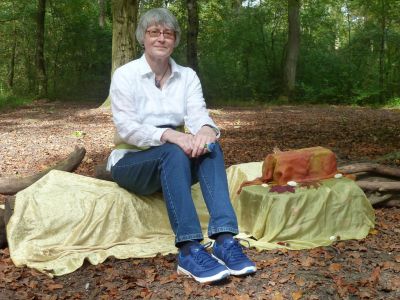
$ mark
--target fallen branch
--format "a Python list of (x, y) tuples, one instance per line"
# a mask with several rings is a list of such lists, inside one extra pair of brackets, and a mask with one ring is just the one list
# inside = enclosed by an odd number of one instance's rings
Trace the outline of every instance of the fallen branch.
[(6, 248), (8, 244), (7, 239), (6, 226), (8, 223), (10, 218), (13, 213), (15, 204), (15, 196), (9, 196), (5, 201), (5, 209), (0, 208), (0, 249)]
[(396, 177), (400, 177), (400, 168), (397, 168), (383, 165), (374, 163), (355, 163), (357, 164), (353, 164), (339, 167), (339, 171), (343, 173), (350, 174), (364, 172), (368, 172), (375, 173), (387, 176)]
[(360, 180), (356, 181), (357, 185), (361, 187), (364, 190), (370, 191), (389, 192), (396, 192), (400, 191), (400, 183), (399, 181), (389, 182), (376, 182)]
[(113, 177), (112, 179), (111, 174), (108, 170), (107, 172), (106, 168), (107, 162), (103, 162), (105, 163), (100, 164), (95, 167), (95, 178), (109, 181), (113, 181)]
[(4, 218), (5, 210), (1, 208), (0, 209), (0, 249), (2, 249), (6, 247), (7, 246), (7, 242), (5, 226), (6, 224)]
[(8, 196), (6, 200), (5, 199), (5, 204), (4, 219), (5, 227), (8, 223), (14, 211), (15, 203), (16, 196)]
[(400, 208), (400, 199), (390, 199), (390, 200), (383, 203), (383, 206), (386, 207), (396, 207)]
[(371, 204), (371, 205), (375, 205), (379, 203), (383, 203), (388, 201), (391, 197), (392, 199), (392, 194), (383, 194), (383, 195), (379, 193), (375, 193), (367, 195), (367, 199), (368, 198)]
[(60, 161), (59, 163), (54, 166), (47, 169), (39, 173), (29, 176), (21, 178), (20, 177), (4, 178), (0, 178), (0, 194), (8, 195), (12, 195), (17, 193), (17, 192), (26, 188), (38, 180), (52, 170), (57, 170), (66, 171), (70, 172), (77, 168), (85, 155), (86, 151), (85, 148), (76, 146), (74, 151), (64, 160)]

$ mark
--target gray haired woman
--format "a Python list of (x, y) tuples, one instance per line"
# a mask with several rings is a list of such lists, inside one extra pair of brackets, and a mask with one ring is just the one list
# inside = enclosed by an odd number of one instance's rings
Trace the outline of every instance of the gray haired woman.
[[(222, 280), (230, 275), (241, 275), (254, 273), (256, 269), (255, 265), (243, 252), (242, 247), (234, 237), (238, 232), (237, 218), (230, 202), (222, 150), (218, 142), (220, 131), (209, 115), (206, 107), (199, 78), (192, 69), (178, 65), (170, 56), (179, 43), (181, 32), (178, 22), (168, 9), (161, 8), (148, 10), (140, 19), (136, 31), (137, 39), (144, 49), (144, 55), (118, 68), (113, 75), (110, 90), (113, 118), (120, 142), (110, 155), (108, 165), (114, 180), (122, 187), (139, 195), (147, 195), (161, 190), (165, 201), (171, 226), (175, 234), (175, 244), (179, 248), (178, 261), (178, 272), (192, 277), (200, 282), (210, 282)], [(208, 235), (214, 241), (210, 254), (207, 250), (208, 245), (202, 245), (203, 236), (199, 220), (191, 194), (191, 184), (199, 182), (210, 216)], [(210, 150), (206, 145), (215, 145), (214, 149)]]

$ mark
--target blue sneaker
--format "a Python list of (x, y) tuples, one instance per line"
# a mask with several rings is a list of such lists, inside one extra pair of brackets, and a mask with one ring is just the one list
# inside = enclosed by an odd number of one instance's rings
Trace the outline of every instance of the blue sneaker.
[(206, 250), (207, 247), (211, 245), (211, 243), (203, 247), (200, 243), (193, 245), (190, 249), (189, 253), (185, 257), (180, 250), (178, 257), (178, 266), (177, 268), (178, 274), (182, 274), (190, 276), (200, 283), (211, 282), (219, 281), (229, 276), (230, 272), (224, 264), (219, 263), (219, 261), (210, 255)]
[(231, 275), (243, 275), (250, 274), (256, 272), (256, 267), (254, 263), (243, 253), (243, 249), (237, 239), (231, 238), (227, 238), (220, 244), (214, 243), (212, 252), (212, 256), (216, 258), (220, 262), (226, 265)]

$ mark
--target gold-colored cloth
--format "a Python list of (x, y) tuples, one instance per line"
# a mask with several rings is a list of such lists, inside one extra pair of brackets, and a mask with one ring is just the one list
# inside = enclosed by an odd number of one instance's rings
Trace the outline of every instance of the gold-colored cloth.
[[(52, 171), (35, 183), (17, 194), (14, 213), (7, 227), (7, 233), (11, 258), (17, 266), (27, 266), (48, 274), (57, 276), (73, 272), (80, 267), (85, 259), (94, 264), (102, 263), (107, 257), (113, 256), (121, 259), (133, 257), (149, 257), (161, 254), (176, 253), (174, 242), (174, 235), (170, 226), (164, 201), (160, 193), (147, 197), (134, 195), (121, 188), (115, 183), (96, 179), (61, 171)], [(260, 186), (245, 187), (240, 195), (235, 194), (243, 180), (249, 180), (261, 171), (262, 162), (231, 166), (227, 171), (230, 194), (237, 214), (242, 237), (256, 237), (258, 241), (249, 239), (251, 245), (261, 249), (271, 249), (281, 247), (277, 241), (289, 242), (288, 249), (303, 249), (332, 243), (329, 238), (333, 235), (337, 235), (344, 239), (357, 239), (365, 237), (374, 225), (374, 211), (362, 191), (354, 182), (346, 179), (332, 179), (317, 189), (296, 190), (296, 193), (268, 193), (268, 188)], [(203, 232), (207, 236), (208, 213), (198, 183), (192, 187), (192, 193), (200, 219)]]

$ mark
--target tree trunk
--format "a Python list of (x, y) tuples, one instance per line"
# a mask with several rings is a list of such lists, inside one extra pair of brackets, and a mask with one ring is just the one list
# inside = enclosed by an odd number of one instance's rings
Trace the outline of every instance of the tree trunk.
[(236, 13), (239, 12), (242, 6), (242, 2), (244, 1), (240, 0), (234, 0), (231, 2), (231, 6), (235, 11)]
[(113, 19), (112, 23), (113, 27), (112, 46), (112, 73), (120, 66), (127, 63), (136, 57), (136, 43), (135, 34), (138, 10), (138, 0), (112, 0), (112, 13)]
[(187, 0), (186, 2), (187, 6), (188, 18), (187, 43), (187, 62), (189, 66), (197, 72), (198, 72), (197, 46), (197, 40), (199, 27), (198, 8), (197, 4), (197, 0)]
[(300, 42), (300, 0), (288, 0), (288, 21), (289, 25), (288, 36), (287, 50), (286, 54), (284, 72), (284, 95), (283, 95), (286, 99), (290, 100), (294, 97), (295, 89), (296, 70), (299, 52)]
[(105, 20), (105, 10), (105, 0), (98, 0), (99, 10), (99, 26), (102, 28), (104, 28)]
[(381, 18), (380, 22), (381, 28), (380, 47), (379, 54), (379, 90), (380, 88), (379, 99), (382, 104), (383, 103), (385, 99), (385, 88), (384, 84), (385, 80), (385, 54), (386, 32), (386, 5), (385, 0), (380, 0), (381, 4), (381, 14), (380, 18)]
[(16, 49), (17, 42), (16, 25), (14, 20), (14, 30), (13, 35), (14, 33), (13, 39), (12, 50), (11, 54), (10, 67), (8, 77), (8, 85), (11, 90), (12, 90), (14, 85), (15, 67)]
[[(140, 0), (112, 0), (112, 25), (113, 29), (112, 38), (112, 65), (111, 76), (118, 67), (127, 63), (136, 57), (136, 41), (135, 34), (137, 22), (138, 10)], [(111, 100), (109, 96), (107, 98), (100, 107), (106, 109), (110, 109)]]
[(37, 24), (36, 57), (36, 71), (37, 79), (38, 97), (47, 97), (47, 79), (45, 66), (44, 53), (44, 40), (45, 20), (46, 4), (46, 0), (38, 0), (37, 13)]

